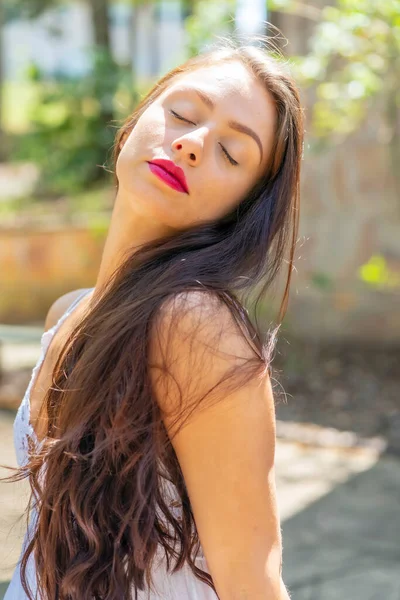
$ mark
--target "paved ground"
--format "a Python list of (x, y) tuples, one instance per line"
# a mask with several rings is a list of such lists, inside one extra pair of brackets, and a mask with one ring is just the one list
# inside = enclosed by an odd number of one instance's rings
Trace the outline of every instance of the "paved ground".
[[(278, 494), (283, 530), (284, 550), (284, 579), (294, 600), (400, 600), (400, 463), (398, 459), (381, 454), (383, 448), (377, 444), (356, 448), (340, 448), (337, 440), (342, 439), (331, 431), (319, 427), (316, 441), (329, 438), (331, 446), (310, 444), (310, 436), (297, 435), (295, 424), (288, 435), (288, 424), (278, 423), (278, 431), (282, 431), (285, 439), (278, 439), (276, 463)], [(2, 598), (20, 550), (24, 528), (24, 521), (16, 522), (21, 515), (27, 498), (27, 486), (22, 482), (17, 484), (0, 484), (0, 599)], [(15, 464), (12, 436), (14, 413), (0, 410), (0, 463)], [(38, 352), (37, 341), (31, 341), (36, 350), (28, 344), (21, 353), (16, 352), (15, 339), (12, 334), (3, 348), (3, 359), (11, 368), (17, 359), (23, 362)], [(308, 443), (298, 441), (307, 439)]]

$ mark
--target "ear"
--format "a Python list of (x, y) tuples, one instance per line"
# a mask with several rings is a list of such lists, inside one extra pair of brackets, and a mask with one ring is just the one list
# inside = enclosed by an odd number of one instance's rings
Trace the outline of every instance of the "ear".
[(123, 150), (122, 149), (125, 143), (127, 138), (129, 137), (129, 134), (126, 130), (123, 134), (119, 143), (119, 150)]

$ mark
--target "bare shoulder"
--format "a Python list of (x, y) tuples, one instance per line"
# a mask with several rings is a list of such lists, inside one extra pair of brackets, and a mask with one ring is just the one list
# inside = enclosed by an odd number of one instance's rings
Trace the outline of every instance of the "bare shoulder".
[(157, 340), (162, 348), (167, 342), (182, 354), (182, 343), (189, 343), (195, 339), (196, 343), (193, 347), (193, 352), (204, 344), (208, 347), (221, 350), (236, 349), (250, 356), (247, 340), (226, 303), (215, 293), (208, 290), (201, 291), (194, 290), (179, 293), (171, 297), (162, 305), (156, 320), (156, 331), (158, 335)]
[(258, 386), (267, 371), (267, 365), (251, 344), (225, 301), (213, 292), (206, 290), (182, 292), (168, 299), (162, 306), (154, 322), (150, 336), (149, 364), (153, 389), (169, 433), (174, 437), (174, 427), (178, 424), (177, 415), (182, 416), (181, 423), (185, 421), (184, 416), (194, 408), (196, 413), (205, 407), (220, 402), (225, 405), (228, 397), (232, 400), (232, 392), (241, 387)]
[(87, 288), (81, 288), (64, 294), (55, 300), (52, 305), (51, 305), (46, 317), (44, 329), (46, 331), (54, 326), (58, 321), (63, 314), (77, 297), (84, 292)]

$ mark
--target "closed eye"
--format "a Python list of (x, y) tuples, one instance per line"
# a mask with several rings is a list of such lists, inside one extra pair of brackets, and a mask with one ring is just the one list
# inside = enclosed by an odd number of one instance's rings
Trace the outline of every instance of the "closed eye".
[[(226, 159), (228, 160), (231, 165), (236, 166), (239, 164), (228, 152), (224, 146), (220, 143), (219, 144), (220, 146), (223, 154)], [(170, 112), (176, 119), (189, 123), (193, 125), (197, 125), (195, 123), (183, 117), (171, 109)]]
[(173, 116), (179, 120), (184, 121), (190, 123), (194, 125), (196, 125), (196, 124), (189, 120), (183, 117), (174, 111), (172, 110), (170, 110), (170, 112)]
[(231, 164), (235, 166), (239, 164), (236, 160), (235, 161), (227, 151), (225, 147), (220, 143), (219, 143), (221, 147), (223, 153), (229, 161)]

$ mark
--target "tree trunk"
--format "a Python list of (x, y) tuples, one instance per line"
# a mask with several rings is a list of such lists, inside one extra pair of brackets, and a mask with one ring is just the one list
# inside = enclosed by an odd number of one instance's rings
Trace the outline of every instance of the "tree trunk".
[(137, 80), (136, 77), (136, 73), (137, 69), (136, 64), (136, 50), (138, 26), (138, 20), (139, 8), (134, 2), (133, 4), (132, 11), (129, 26), (129, 41), (130, 63), (130, 68), (132, 76), (132, 84), (134, 88)]
[(110, 33), (108, 13), (109, 0), (88, 0), (91, 11), (95, 42), (96, 46), (107, 51), (111, 54)]

